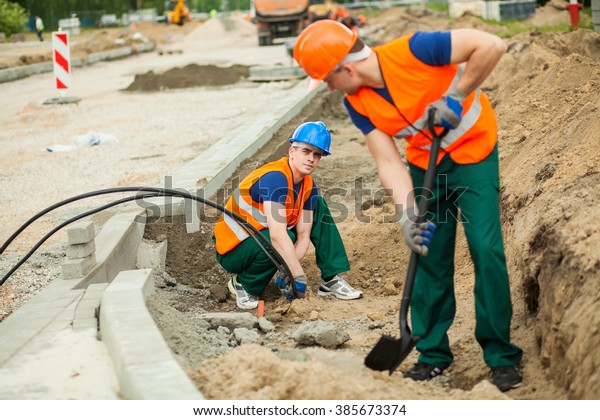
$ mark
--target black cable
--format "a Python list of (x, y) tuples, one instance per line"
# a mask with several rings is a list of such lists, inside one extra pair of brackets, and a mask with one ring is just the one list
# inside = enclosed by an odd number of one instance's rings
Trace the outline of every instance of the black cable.
[[(38, 213), (27, 221), (9, 237), (9, 238), (0, 248), (0, 255), (5, 251), (8, 246), (23, 230), (40, 217), (57, 208), (75, 201), (99, 195), (131, 191), (148, 193), (146, 194), (138, 195), (119, 200), (89, 211), (74, 217), (63, 223), (50, 232), (39, 242), (33, 248), (8, 274), (4, 276), (0, 282), (0, 286), (7, 280), (12, 273), (30, 257), (37, 248), (58, 230), (74, 221), (119, 204), (141, 198), (148, 197), (175, 196), (200, 202), (208, 205), (224, 213), (232, 218), (239, 223), (244, 230), (248, 233), (261, 249), (274, 264), (278, 270), (286, 272), (292, 279), (291, 271), (281, 256), (274, 248), (268, 240), (260, 231), (239, 215), (207, 199), (193, 195), (187, 192), (169, 189), (146, 187), (119, 187), (90, 192), (66, 199), (47, 208)], [(292, 284), (293, 293), (296, 295), (295, 284)]]
[[(289, 270), (277, 252), (271, 246), (270, 242), (257, 230), (251, 225), (239, 216), (222, 207), (203, 198), (179, 191), (144, 187), (125, 187), (115, 189), (101, 190), (85, 194), (65, 200), (50, 207), (44, 210), (29, 220), (3, 245), (2, 250), (4, 250), (12, 240), (30, 224), (35, 220), (50, 211), (61, 206), (80, 199), (96, 195), (106, 194), (112, 192), (150, 190), (150, 194), (134, 196), (96, 209), (79, 216), (73, 218), (63, 224), (45, 237), (41, 242), (36, 245), (36, 249), (55, 232), (68, 224), (87, 216), (118, 204), (147, 196), (153, 197), (168, 196), (182, 196), (193, 199), (223, 210), (227, 213), (231, 213), (235, 219), (240, 221), (243, 228), (244, 228), (257, 244), (280, 270), (285, 271), (289, 274)], [(18, 264), (19, 266), (29, 258), (35, 249)], [(268, 251), (259, 241), (257, 237), (264, 241), (269, 249)], [(4, 277), (0, 285), (14, 272), (15, 268), (8, 275)], [(275, 258), (270, 254), (274, 252)]]
[[(50, 231), (35, 244), (25, 256), (21, 258), (18, 262), (0, 281), (0, 286), (24, 263), (25, 263), (42, 244), (59, 230), (73, 222), (88, 216), (120, 204), (137, 199), (139, 196), (131, 196), (126, 198), (115, 201), (108, 204), (75, 216), (60, 224)], [(145, 195), (143, 198), (154, 197), (161, 197), (158, 195), (154, 194)]]
[(268, 245), (271, 243), (253, 226), (240, 216), (219, 205), (201, 197), (195, 196), (183, 191), (174, 190), (149, 187), (120, 187), (93, 191), (69, 198), (53, 205), (41, 211), (26, 222), (0, 247), (0, 256), (6, 248), (23, 230), (40, 217), (57, 208), (78, 200), (95, 196), (106, 194), (131, 191), (138, 192), (142, 191), (145, 192), (158, 193), (157, 197), (164, 196), (174, 196), (186, 198), (201, 202), (207, 204), (228, 215), (238, 221), (246, 231), (250, 234), (247, 228), (256, 234)]

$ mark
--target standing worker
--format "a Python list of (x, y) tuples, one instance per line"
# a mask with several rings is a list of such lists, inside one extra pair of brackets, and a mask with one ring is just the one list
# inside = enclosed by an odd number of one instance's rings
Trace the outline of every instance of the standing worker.
[(43, 38), (42, 33), (44, 29), (44, 25), (42, 20), (39, 16), (35, 16), (35, 22), (36, 32), (40, 42), (43, 42)]
[[(282, 273), (277, 273), (275, 282), (284, 297), (292, 299), (292, 279), (299, 297), (304, 297), (307, 285), (307, 277), (300, 263), (306, 254), (311, 241), (315, 247), (316, 262), (321, 272), (322, 279), (318, 292), (318, 296), (334, 296), (339, 299), (349, 300), (360, 298), (363, 294), (349, 285), (345, 277), (340, 274), (350, 269), (349, 263), (341, 237), (325, 201), (318, 193), (318, 188), (311, 175), (318, 165), (321, 158), (330, 154), (331, 136), (324, 123), (318, 121), (301, 124), (291, 135), (288, 156), (267, 164), (250, 173), (239, 185), (227, 202), (227, 209), (243, 217), (265, 235), (290, 269), (293, 279)], [(240, 309), (257, 309), (259, 297), (277, 271), (276, 267), (248, 234), (233, 218), (222, 213), (215, 226), (214, 233), (218, 261), (224, 269), (234, 274), (228, 282), (228, 288)]]
[[(416, 32), (371, 49), (358, 37), (357, 33), (334, 21), (321, 21), (310, 25), (300, 34), (295, 45), (294, 57), (312, 79), (311, 84), (324, 80), (330, 89), (345, 92), (344, 103), (351, 119), (366, 137), (369, 150), (376, 162), (381, 182), (392, 196), (407, 245), (421, 256), (414, 284), (411, 305), (412, 334), (421, 338), (415, 346), (420, 353), (418, 362), (403, 375), (417, 381), (430, 379), (442, 373), (453, 361), (447, 332), (454, 319), (456, 306), (454, 291), (454, 253), (458, 216), (463, 225), (475, 271), (476, 338), (483, 350), (484, 361), (490, 368), (493, 383), (504, 393), (522, 382), (519, 366), (523, 351), (509, 341), (512, 306), (500, 221), (499, 196), (499, 178), (496, 117), (488, 98), (479, 88), (507, 49), (505, 42), (493, 35), (473, 29), (463, 29), (441, 32)], [(422, 188), (432, 138), (428, 130), (428, 110), (435, 109), (434, 125), (450, 129), (443, 139), (437, 162), (437, 176), (430, 205), (431, 222), (416, 224), (417, 210), (413, 188)], [(392, 138), (406, 138), (407, 170)], [(464, 71), (457, 66), (465, 62)]]

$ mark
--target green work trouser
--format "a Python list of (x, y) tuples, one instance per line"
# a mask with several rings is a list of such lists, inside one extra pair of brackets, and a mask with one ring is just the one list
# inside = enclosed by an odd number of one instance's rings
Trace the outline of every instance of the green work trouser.
[[(349, 270), (350, 266), (342, 239), (323, 196), (318, 196), (317, 204), (313, 213), (313, 225), (310, 235), (310, 239), (315, 248), (316, 263), (320, 270), (322, 278), (327, 278)], [(235, 248), (224, 255), (217, 254), (217, 260), (223, 268), (230, 272), (238, 275), (237, 279), (249, 294), (260, 296), (265, 288), (273, 277), (277, 270), (273, 263), (258, 246), (252, 238), (248, 238)], [(297, 239), (293, 229), (287, 231), (293, 243)], [(260, 232), (270, 240), (269, 230), (265, 229)]]
[[(449, 344), (447, 332), (454, 319), (456, 307), (454, 291), (454, 268), (455, 246), (458, 216), (463, 226), (475, 271), (475, 311), (476, 319), (475, 336), (483, 350), (484, 361), (491, 367), (519, 364), (522, 356), (522, 350), (510, 342), (510, 327), (512, 308), (509, 281), (505, 258), (500, 219), (499, 196), (499, 170), (497, 146), (486, 159), (476, 164), (456, 164), (447, 154), (439, 164), (428, 216), (437, 225), (427, 257), (420, 256), (411, 302), (412, 335), (422, 337), (415, 347), (420, 353), (419, 361), (444, 368), (450, 365), (453, 359)], [(425, 171), (413, 165), (409, 165), (417, 196), (423, 185)]]

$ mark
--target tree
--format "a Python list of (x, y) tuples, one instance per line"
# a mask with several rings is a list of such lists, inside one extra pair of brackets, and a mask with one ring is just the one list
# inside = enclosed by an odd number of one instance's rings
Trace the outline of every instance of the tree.
[(18, 4), (4, 0), (0, 0), (0, 31), (8, 35), (21, 32), (25, 29), (25, 25), (27, 18), (26, 11)]

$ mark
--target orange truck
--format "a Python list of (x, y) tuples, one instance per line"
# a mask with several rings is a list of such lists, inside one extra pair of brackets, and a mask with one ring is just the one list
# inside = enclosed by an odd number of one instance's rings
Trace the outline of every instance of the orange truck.
[(252, 21), (256, 24), (258, 35), (258, 43), (260, 46), (271, 45), (274, 38), (297, 37), (307, 23), (308, 14), (309, 0), (255, 0), (252, 2), (253, 16)]

